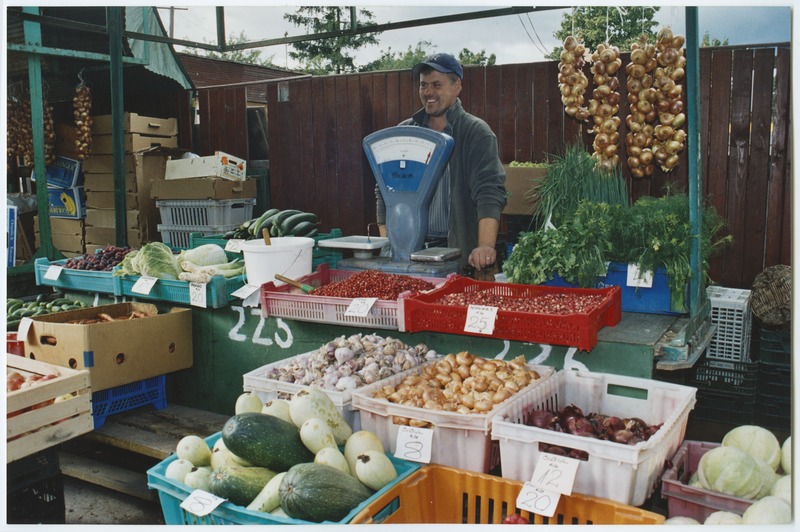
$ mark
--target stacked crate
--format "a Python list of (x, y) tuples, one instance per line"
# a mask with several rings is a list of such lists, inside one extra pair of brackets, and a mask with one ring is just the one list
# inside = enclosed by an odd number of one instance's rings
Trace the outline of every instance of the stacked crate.
[[(145, 243), (159, 239), (157, 230), (158, 210), (150, 197), (150, 184), (153, 179), (162, 179), (169, 151), (177, 147), (177, 119), (140, 116), (134, 113), (125, 113), (123, 117), (123, 143), (125, 155), (124, 189), (125, 193), (125, 226), (127, 234), (127, 244), (132, 247), (139, 247)], [(84, 170), (86, 197), (86, 234), (87, 252), (116, 243), (115, 190), (113, 171), (113, 149), (111, 115), (94, 116), (92, 128), (92, 155), (84, 163)]]
[(790, 331), (770, 328), (761, 324), (759, 330), (757, 347), (758, 363), (758, 424), (773, 430), (790, 431), (792, 414), (791, 403), (792, 368), (791, 361), (792, 355)]
[(752, 314), (749, 303), (750, 291), (713, 286), (707, 289), (711, 309), (710, 318), (716, 330), (705, 353), (687, 375), (687, 384), (697, 388), (697, 403), (693, 414), (695, 418), (738, 424), (755, 423), (758, 388), (758, 363), (751, 361), (750, 350), (752, 323)]

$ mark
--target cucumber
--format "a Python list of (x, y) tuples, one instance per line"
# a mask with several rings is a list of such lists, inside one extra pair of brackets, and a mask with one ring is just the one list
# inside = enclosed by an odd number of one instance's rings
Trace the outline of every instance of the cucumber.
[(22, 301), (17, 300), (17, 301), (12, 303), (11, 305), (7, 305), (7, 315), (11, 314), (18, 309), (22, 307), (23, 303)]
[(325, 521), (337, 522), (342, 520), (347, 514), (372, 495), (373, 491), (352, 476), (328, 465), (313, 463), (301, 463), (292, 467), (283, 478), (279, 488), (281, 507), (290, 517), (319, 523)]
[(6, 301), (7, 312), (12, 306), (16, 306), (18, 307), (25, 303), (22, 299), (10, 298)]
[(21, 319), (9, 319), (11, 320), (7, 320), (7, 330), (10, 331), (16, 331), (21, 321)]
[(258, 236), (260, 231), (260, 227), (266, 219), (278, 213), (280, 211), (274, 208), (267, 210), (254, 220), (254, 222), (250, 225), (249, 229), (251, 234)]
[(317, 215), (313, 213), (302, 212), (300, 213), (294, 214), (282, 220), (279, 225), (279, 232), (284, 236), (294, 236), (293, 228), (302, 222), (307, 222), (316, 223), (318, 219)]
[(277, 472), (287, 471), (293, 465), (304, 462), (312, 462), (315, 456), (306, 448), (295, 425), (273, 416), (260, 413), (248, 412), (232, 416), (224, 425), (222, 431), (222, 439), (227, 449), (231, 452), (256, 466), (266, 467)]
[(302, 221), (294, 226), (288, 234), (288, 235), (302, 237), (306, 236), (314, 230), (316, 230), (317, 226), (316, 222), (306, 221)]
[(273, 225), (273, 222), (278, 213), (278, 212), (272, 214), (262, 221), (261, 221), (259, 225), (255, 230), (254, 236), (257, 237), (261, 236), (263, 229), (271, 229)]
[(282, 229), (284, 221), (288, 218), (296, 214), (301, 214), (304, 212), (296, 209), (287, 209), (278, 213), (272, 221), (273, 227), (276, 227), (276, 236), (283, 236)]

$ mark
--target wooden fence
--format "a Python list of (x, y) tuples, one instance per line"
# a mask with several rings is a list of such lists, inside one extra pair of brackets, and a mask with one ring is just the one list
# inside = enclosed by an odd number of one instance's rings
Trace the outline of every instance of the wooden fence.
[[(704, 48), (700, 50), (700, 81), (702, 192), (727, 222), (734, 240), (731, 247), (712, 261), (710, 274), (715, 283), (734, 288), (749, 288), (755, 276), (768, 266), (791, 263), (791, 170), (790, 147), (791, 50), (788, 45), (761, 48), (745, 47)], [(367, 224), (375, 219), (374, 178), (362, 150), (362, 139), (371, 132), (394, 125), (411, 115), (420, 105), (410, 71), (391, 71), (265, 82), (268, 107), (270, 166), (270, 195), (272, 207), (311, 210), (319, 214), (323, 231), (341, 227), (344, 234), (365, 234)], [(579, 137), (591, 151), (591, 138), (583, 127), (564, 113), (557, 85), (556, 62), (537, 63), (465, 68), (462, 101), (466, 110), (485, 119), (497, 135), (501, 161), (545, 161), (549, 154), (560, 153), (566, 142)], [(200, 90), (200, 146), (209, 153), (216, 149), (241, 154), (246, 152), (244, 100), (244, 86)], [(661, 194), (666, 182), (687, 183), (686, 150), (677, 169), (667, 174), (657, 169), (654, 177), (633, 180), (625, 169), (632, 198)], [(624, 69), (620, 69), (622, 127), (619, 136), (624, 140), (627, 106)]]

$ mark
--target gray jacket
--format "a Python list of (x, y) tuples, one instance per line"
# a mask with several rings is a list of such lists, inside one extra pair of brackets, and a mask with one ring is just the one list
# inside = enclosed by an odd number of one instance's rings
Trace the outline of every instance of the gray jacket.
[[(448, 246), (461, 249), (461, 268), (465, 267), (470, 253), (478, 244), (478, 220), (482, 218), (493, 218), (500, 220), (502, 211), (506, 203), (505, 173), (498, 154), (497, 138), (485, 121), (465, 111), (459, 98), (446, 112), (448, 124), (445, 132), (454, 138), (454, 148), (449, 161), (450, 187), (451, 191), (449, 215), (449, 225)], [(426, 126), (428, 116), (422, 108), (407, 120), (403, 121), (400, 125)]]

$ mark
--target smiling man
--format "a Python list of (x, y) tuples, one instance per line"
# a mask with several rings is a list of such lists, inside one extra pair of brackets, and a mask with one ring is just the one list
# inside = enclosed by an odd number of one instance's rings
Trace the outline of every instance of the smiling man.
[(426, 242), (428, 246), (446, 246), (461, 249), (461, 270), (471, 266), (480, 274), (475, 277), (490, 278), (498, 271), (496, 244), (501, 214), (506, 202), (505, 173), (498, 155), (497, 138), (485, 121), (464, 111), (459, 96), (462, 90), (463, 70), (458, 60), (450, 54), (438, 53), (413, 67), (414, 78), (419, 78), (419, 95), (423, 107), (410, 118), (400, 124), (427, 127), (447, 134), (454, 138), (454, 148), (447, 167), (440, 181), (430, 207), (428, 236)]

